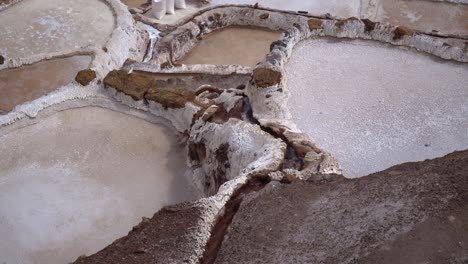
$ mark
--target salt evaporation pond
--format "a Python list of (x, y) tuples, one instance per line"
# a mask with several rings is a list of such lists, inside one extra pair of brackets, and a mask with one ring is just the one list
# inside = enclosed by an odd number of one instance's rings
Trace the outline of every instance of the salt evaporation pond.
[(87, 68), (91, 61), (91, 56), (73, 56), (71, 57), (54, 59), (13, 69), (0, 70), (0, 112), (9, 112), (16, 106), (25, 102), (31, 101), (73, 81), (79, 71)]
[(29, 56), (37, 54), (43, 54), (76, 48), (84, 47), (90, 45), (99, 47), (103, 46), (111, 34), (114, 27), (114, 17), (113, 12), (105, 2), (97, 0), (62, 0), (58, 1), (50, 0), (24, 0), (0, 12), (0, 54), (6, 58), (17, 58)]
[(403, 25), (420, 30), (429, 31), (436, 30), (444, 33), (459, 34), (468, 34), (468, 5), (464, 4), (457, 4), (423, 0), (415, 0), (411, 1), (403, 0), (383, 0), (378, 4), (377, 15), (380, 21), (388, 22), (397, 25)]
[(307, 11), (313, 14), (318, 15), (322, 15), (328, 13), (332, 14), (339, 17), (348, 17), (352, 16), (359, 17), (360, 11), (360, 0), (329, 0), (325, 1), (321, 0), (287, 0), (289, 1), (281, 0), (212, 0), (210, 3), (214, 5), (235, 4), (248, 4), (252, 5), (258, 3), (262, 6), (283, 10), (300, 11)]
[(186, 156), (169, 129), (134, 117), (100, 108), (83, 108), (63, 111), (43, 119), (38, 123), (22, 128), (0, 137), (0, 263), (43, 264), (69, 263), (84, 254), (89, 255), (103, 248), (118, 238), (127, 234), (132, 227), (140, 222), (142, 217), (150, 217), (163, 206), (197, 198), (184, 174), (186, 170)]
[(256, 28), (236, 27), (230, 27), (209, 34), (202, 39), (199, 44), (195, 47), (183, 58), (178, 62), (185, 64), (204, 64), (227, 65), (231, 64), (249, 66), (254, 66), (261, 61), (269, 51), (271, 43), (279, 39), (280, 33)]
[(294, 120), (300, 128), (314, 138), (320, 147), (332, 153), (339, 161), (343, 168), (345, 175), (349, 177), (363, 176), (403, 162), (416, 161), (442, 156), (457, 150), (468, 149), (468, 65), (444, 61), (424, 54), (372, 42), (354, 41), (339, 41), (322, 39), (303, 41), (297, 45), (290, 61), (286, 67), (290, 95), (289, 104)]

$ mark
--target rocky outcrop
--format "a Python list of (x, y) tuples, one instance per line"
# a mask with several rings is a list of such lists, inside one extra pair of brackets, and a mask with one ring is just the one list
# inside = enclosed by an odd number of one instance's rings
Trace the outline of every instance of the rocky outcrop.
[(144, 97), (147, 99), (156, 102), (160, 104), (166, 108), (183, 108), (187, 102), (193, 102), (195, 98), (195, 94), (193, 91), (181, 88), (150, 88)]
[(270, 87), (276, 85), (280, 83), (282, 79), (282, 75), (281, 71), (277, 71), (271, 68), (255, 68), (253, 72), (253, 79), (256, 85), (261, 88), (265, 88)]
[(120, 92), (124, 93), (130, 96), (136, 100), (142, 100), (147, 91), (152, 87), (154, 87), (156, 83), (154, 79), (149, 77), (142, 74), (132, 73), (130, 74), (123, 70), (115, 70), (110, 72), (104, 79), (104, 84), (109, 87), (113, 88)]

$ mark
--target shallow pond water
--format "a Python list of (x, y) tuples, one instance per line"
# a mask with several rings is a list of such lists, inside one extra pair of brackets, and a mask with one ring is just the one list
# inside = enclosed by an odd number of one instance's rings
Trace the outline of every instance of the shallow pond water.
[(206, 35), (200, 43), (196, 46), (184, 57), (177, 63), (190, 64), (204, 64), (227, 65), (232, 64), (248, 66), (253, 66), (262, 61), (269, 50), (271, 43), (279, 39), (280, 33), (255, 28), (237, 27), (229, 27)]
[(8, 69), (0, 71), (0, 111), (7, 112), (11, 111), (14, 107), (25, 102), (31, 101), (73, 81), (76, 75), (79, 71), (87, 68), (91, 61), (91, 56), (72, 56), (74, 57), (60, 58), (42, 62), (13, 69)]

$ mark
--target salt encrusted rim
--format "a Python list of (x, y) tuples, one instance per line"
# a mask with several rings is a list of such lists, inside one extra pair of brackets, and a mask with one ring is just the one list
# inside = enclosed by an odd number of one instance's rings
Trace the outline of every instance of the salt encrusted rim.
[[(266, 55), (264, 60), (255, 66), (253, 70), (254, 74), (257, 69), (267, 69), (285, 76), (284, 65), (290, 57), (294, 46), (299, 42), (308, 38), (325, 37), (371, 40), (396, 46), (402, 46), (437, 56), (444, 59), (462, 62), (468, 62), (468, 53), (465, 49), (465, 40), (454, 40), (443, 36), (416, 31), (387, 23), (374, 22), (366, 19), (361, 20), (353, 17), (345, 19), (319, 18), (312, 16), (249, 6), (230, 5), (222, 7), (213, 7), (208, 9), (196, 16), (191, 17), (188, 22), (162, 37), (156, 48), (157, 52), (151, 62), (154, 66), (146, 66), (140, 63), (134, 65), (141, 70), (152, 68), (151, 72), (176, 72), (189, 66), (184, 65), (160, 69), (162, 65), (171, 65), (190, 51), (199, 41), (200, 37), (216, 30), (231, 26), (247, 26), (258, 27), (276, 31), (283, 31), (281, 38), (272, 44), (270, 53)], [(247, 85), (246, 92), (250, 100), (254, 116), (263, 127), (270, 129), (287, 140), (299, 152), (306, 161), (301, 171), (297, 172), (290, 172), (301, 178), (307, 178), (316, 173), (333, 174), (340, 174), (341, 170), (335, 159), (328, 153), (319, 148), (309, 136), (299, 130), (292, 120), (287, 104), (289, 95), (285, 79), (283, 77), (279, 83), (263, 88), (257, 87), (254, 80)], [(210, 65), (196, 65), (200, 69), (206, 67), (205, 71), (209, 71)], [(317, 24), (316, 29), (309, 25), (309, 21)], [(317, 169), (317, 160), (322, 160)]]

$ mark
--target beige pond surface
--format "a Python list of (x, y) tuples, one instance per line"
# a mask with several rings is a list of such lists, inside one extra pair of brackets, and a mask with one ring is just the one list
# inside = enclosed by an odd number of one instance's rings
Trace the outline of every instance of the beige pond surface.
[(90, 107), (63, 111), (43, 119), (39, 123), (22, 128), (0, 137), (0, 263), (17, 264), (61, 264), (71, 262), (81, 255), (94, 253), (130, 231), (132, 227), (140, 222), (143, 216), (150, 217), (163, 206), (197, 198), (183, 175), (186, 171), (186, 155), (168, 128), (110, 110)]
[(16, 58), (45, 53), (58, 52), (67, 49), (78, 48), (90, 45), (99, 46), (103, 46), (111, 34), (114, 27), (114, 18), (113, 11), (103, 1), (95, 0), (25, 0), (0, 12), (0, 54), (7, 58)]
[(360, 0), (288, 0), (211, 0), (212, 5), (223, 4), (250, 4), (252, 5), (258, 2), (261, 6), (273, 8), (282, 10), (299, 11), (307, 11), (312, 14), (318, 15), (322, 15), (328, 13), (341, 17), (348, 17), (353, 16), (358, 17), (360, 10)]
[(73, 81), (76, 75), (79, 71), (88, 67), (91, 61), (91, 56), (74, 56), (70, 57), (50, 60), (14, 69), (9, 69), (0, 71), (0, 111), (7, 112), (11, 111), (14, 107), (25, 102), (31, 101)]
[(371, 42), (355, 41), (336, 42), (332, 40), (323, 39), (302, 41), (296, 48), (286, 68), (290, 93), (289, 106), (294, 119), (300, 128), (314, 138), (319, 146), (333, 154), (342, 165), (345, 176), (353, 177), (366, 175), (404, 162), (425, 160), (445, 155), (454, 151), (468, 149), (468, 65), (443, 61), (424, 54)]
[(381, 0), (378, 8), (377, 15), (378, 20), (398, 25), (404, 25), (408, 27), (425, 31), (429, 31), (436, 30), (444, 33), (455, 34), (468, 34), (468, 5), (460, 4), (455, 4), (424, 0)]
[(177, 63), (188, 64), (205, 64), (226, 65), (233, 64), (247, 66), (253, 66), (262, 61), (269, 50), (271, 43), (279, 39), (280, 33), (255, 28), (235, 27), (229, 27), (206, 35), (200, 43), (196, 46), (184, 57)]
[(132, 8), (138, 7), (148, 2), (147, 0), (122, 0), (123, 3), (129, 7)]
[[(187, 1), (187, 9), (177, 9), (175, 15), (167, 15), (159, 22), (163, 24), (173, 24), (182, 19), (186, 19), (200, 10), (211, 6), (232, 4), (239, 5), (246, 5), (244, 4), (253, 5), (259, 2), (260, 6), (276, 9), (292, 11), (306, 11), (312, 14), (318, 15), (322, 15), (329, 13), (339, 17), (359, 17), (361, 5), (359, 0), (287, 0), (289, 1), (283, 0), (210, 0), (208, 6), (190, 3), (194, 1)], [(149, 11), (144, 15), (152, 17), (151, 11)]]

